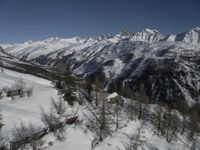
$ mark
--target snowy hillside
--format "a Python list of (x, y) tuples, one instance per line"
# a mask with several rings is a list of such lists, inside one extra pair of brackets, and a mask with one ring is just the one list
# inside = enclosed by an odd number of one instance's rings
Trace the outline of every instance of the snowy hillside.
[[(21, 79), (24, 81), (25, 85), (33, 87), (33, 93), (31, 97), (18, 98), (17, 96), (12, 102), (11, 98), (5, 97), (0, 100), (0, 109), (3, 116), (3, 121), (4, 125), (2, 129), (2, 134), (9, 137), (13, 129), (22, 122), (26, 124), (32, 123), (36, 126), (43, 126), (41, 119), (41, 107), (46, 110), (50, 108), (51, 104), (51, 98), (58, 99), (57, 90), (53, 88), (53, 87), (50, 81), (30, 75), (26, 74), (19, 73), (5, 69), (0, 74), (0, 89), (13, 87), (18, 80)], [(178, 135), (178, 139), (176, 141), (166, 142), (165, 138), (160, 136), (156, 135), (150, 123), (145, 123), (141, 120), (136, 119), (132, 121), (128, 120), (127, 121), (127, 117), (121, 119), (123, 124), (120, 129), (114, 131), (111, 136), (106, 137), (104, 141), (97, 144), (94, 148), (94, 150), (126, 150), (137, 145), (138, 149), (144, 149), (148, 150), (153, 149), (160, 149), (164, 150), (173, 149), (186, 149), (190, 148), (192, 143), (187, 143), (187, 139), (182, 135)], [(77, 125), (67, 126), (65, 129), (65, 139), (61, 141), (58, 141), (53, 133), (51, 133), (42, 138), (43, 144), (40, 149), (55, 150), (61, 150), (65, 149), (76, 150), (90, 150), (95, 137), (94, 133), (90, 131), (86, 125), (86, 119), (91, 116), (86, 106), (87, 104), (82, 105), (78, 105), (78, 104), (73, 107), (71, 107), (66, 104), (69, 112), (78, 111), (79, 122)], [(148, 109), (152, 111), (155, 106), (149, 104)], [(131, 100), (125, 99), (125, 103), (127, 103)], [(107, 97), (112, 98), (114, 94)], [(50, 144), (47, 143), (54, 143)]]
[(12, 129), (13, 128), (15, 124), (19, 124), (21, 121), (26, 122), (31, 122), (35, 124), (40, 125), (42, 124), (40, 120), (41, 116), (40, 111), (41, 113), (41, 107), (44, 107), (46, 110), (50, 105), (50, 98), (57, 98), (57, 92), (52, 86), (50, 81), (30, 75), (26, 74), (19, 73), (5, 69), (4, 70), (4, 71), (0, 73), (0, 89), (7, 88), (12, 88), (16, 84), (18, 80), (22, 79), (28, 87), (33, 87), (33, 94), (31, 97), (17, 98), (12, 101), (10, 97), (6, 97), (0, 100), (0, 110), (2, 111), (4, 118), (4, 123), (5, 125), (2, 130), (3, 134), (8, 134), (11, 128)]

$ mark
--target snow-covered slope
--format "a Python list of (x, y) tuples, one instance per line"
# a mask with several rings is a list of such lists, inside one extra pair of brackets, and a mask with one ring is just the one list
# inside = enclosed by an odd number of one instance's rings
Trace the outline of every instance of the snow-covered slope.
[(43, 41), (33, 42), (29, 41), (21, 44), (2, 45), (6, 52), (20, 58), (42, 65), (54, 65), (58, 59), (63, 58), (66, 63), (71, 66), (75, 74), (87, 78), (94, 79), (94, 77), (98, 77), (110, 91), (117, 90), (120, 94), (125, 94), (122, 89), (126, 86), (131, 89), (137, 88), (140, 82), (144, 82), (147, 93), (153, 102), (163, 99), (163, 97), (168, 100), (175, 100), (183, 98), (186, 98), (190, 104), (196, 102), (196, 96), (200, 87), (198, 82), (200, 75), (199, 76), (200, 36), (200, 28), (196, 27), (184, 33), (175, 35), (164, 35), (156, 30), (145, 29), (144, 31), (135, 33), (128, 31), (123, 31), (118, 34), (101, 36), (85, 39), (79, 38), (77, 37), (69, 39), (51, 38)]
[[(57, 91), (53, 87), (50, 81), (40, 78), (36, 77), (32, 75), (24, 74), (9, 70), (5, 69), (0, 74), (0, 89), (7, 87), (12, 87), (18, 79), (22, 79), (27, 86), (33, 86), (33, 95), (30, 97), (16, 98), (12, 102), (11, 98), (5, 97), (0, 100), (0, 109), (3, 116), (3, 121), (4, 125), (2, 131), (3, 136), (10, 138), (10, 134), (13, 128), (19, 125), (22, 121), (26, 124), (33, 123), (36, 127), (40, 126), (44, 126), (41, 120), (41, 107), (45, 109), (49, 109), (51, 100), (51, 98), (58, 99)], [(138, 149), (144, 149), (148, 150), (155, 149), (160, 149), (164, 150), (173, 149), (189, 149), (192, 143), (187, 143), (187, 139), (182, 135), (178, 135), (177, 141), (166, 142), (165, 138), (161, 136), (157, 136), (154, 131), (153, 127), (147, 121), (145, 124), (140, 120), (137, 119), (132, 121), (124, 119), (123, 121), (127, 124), (114, 132), (103, 141), (98, 143), (94, 149), (95, 150), (126, 150), (131, 147), (134, 143), (137, 145)], [(86, 127), (84, 123), (87, 117), (90, 117), (88, 110), (85, 104), (83, 105), (75, 105), (74, 108), (67, 108), (70, 109), (74, 109), (77, 113), (79, 117), (79, 123), (76, 125), (66, 126), (64, 134), (66, 138), (61, 141), (58, 141), (54, 133), (50, 133), (42, 138), (43, 144), (45, 145), (41, 145), (41, 149), (52, 150), (61, 150), (65, 149), (76, 150), (90, 150), (91, 148), (92, 142), (95, 137), (93, 133)], [(150, 111), (154, 106), (152, 105), (148, 105)], [(112, 97), (117, 94), (112, 94), (107, 97)], [(125, 99), (126, 104), (130, 100)], [(51, 142), (51, 146), (47, 144)], [(86, 117), (84, 116), (89, 115)]]
[(10, 88), (14, 86), (18, 80), (23, 80), (26, 86), (31, 87), (33, 87), (33, 95), (30, 97), (19, 98), (15, 98), (13, 101), (8, 97), (4, 97), (4, 98), (0, 100), (0, 108), (1, 112), (3, 115), (3, 120), (4, 126), (2, 129), (2, 133), (6, 135), (6, 136), (9, 135), (11, 129), (16, 125), (22, 122), (28, 123), (31, 122), (37, 125), (42, 125), (41, 118), (41, 106), (45, 109), (49, 108), (51, 101), (51, 97), (53, 98), (57, 98), (57, 92), (52, 86), (50, 81), (40, 78), (36, 77), (32, 75), (24, 74), (9, 70), (5, 69), (4, 70), (4, 71), (0, 73), (0, 91), (4, 88)]
[[(155, 134), (150, 126), (142, 124), (142, 122), (138, 120), (137, 120), (129, 123), (128, 123), (126, 127), (122, 128), (115, 132), (112, 136), (108, 136), (104, 141), (99, 143), (95, 148), (92, 149), (97, 150), (126, 150), (133, 149), (133, 145), (131, 148), (132, 143), (138, 144), (137, 149), (141, 150), (145, 149), (146, 150), (159, 149), (166, 150), (170, 150), (189, 149), (189, 145), (185, 144), (186, 141), (183, 138), (179, 140), (167, 143), (164, 138), (160, 137)], [(76, 150), (82, 149), (80, 150), (90, 150), (91, 148), (91, 142), (93, 137), (92, 137), (91, 133), (87, 132), (84, 133), (80, 128), (76, 127), (67, 130), (66, 140), (62, 142), (54, 142), (54, 145), (51, 147), (49, 147), (49, 150), (61, 150), (65, 149)], [(55, 141), (55, 140), (56, 139), (51, 136), (47, 136), (46, 139), (49, 139)], [(131, 136), (133, 139), (133, 141), (130, 140)]]

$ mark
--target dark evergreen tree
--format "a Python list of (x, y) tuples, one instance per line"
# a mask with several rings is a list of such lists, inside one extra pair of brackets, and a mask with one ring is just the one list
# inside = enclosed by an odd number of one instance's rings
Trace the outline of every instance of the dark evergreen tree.
[(195, 110), (191, 110), (191, 115), (189, 123), (189, 135), (188, 136), (189, 140), (193, 141), (196, 134), (200, 132), (200, 128), (199, 123), (200, 118), (197, 111)]
[(183, 118), (181, 122), (181, 126), (182, 128), (181, 133), (182, 135), (185, 131), (185, 130), (187, 123), (187, 119), (186, 118), (189, 112), (189, 107), (185, 99), (178, 99), (177, 103), (177, 107), (176, 107), (178, 111), (180, 111), (182, 115), (182, 119)]
[(87, 93), (87, 99), (89, 102), (93, 102), (92, 101), (93, 97), (92, 99), (93, 96), (92, 95), (93, 87), (91, 82), (87, 80), (85, 82), (85, 89)]
[(145, 117), (146, 109), (146, 104), (148, 104), (148, 97), (145, 92), (144, 86), (145, 85), (141, 83), (139, 86), (139, 90), (135, 91), (133, 94), (132, 98), (136, 100), (137, 101), (136, 104), (137, 113), (138, 119), (141, 119)]
[(98, 106), (98, 100), (99, 102), (98, 93), (100, 91), (102, 87), (100, 82), (96, 77), (95, 80), (95, 106)]
[(75, 101), (77, 101), (76, 90), (76, 80), (74, 76), (72, 74), (72, 72), (71, 72), (69, 67), (67, 67), (64, 73), (64, 84), (65, 86), (63, 90), (62, 89), (62, 93), (64, 93), (64, 97), (63, 95), (64, 100), (68, 102), (69, 105), (73, 106)]
[(2, 119), (3, 121), (3, 115), (1, 113), (0, 111), (0, 131), (3, 126), (4, 125)]

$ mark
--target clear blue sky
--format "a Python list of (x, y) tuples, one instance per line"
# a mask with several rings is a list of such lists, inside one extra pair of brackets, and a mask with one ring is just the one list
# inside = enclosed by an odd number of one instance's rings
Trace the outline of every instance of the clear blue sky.
[(160, 30), (163, 34), (178, 33), (188, 30), (188, 29), (193, 27), (200, 26), (200, 0), (0, 0), (0, 43), (5, 42), (21, 42), (29, 40), (34, 40), (32, 41), (43, 39), (54, 36), (63, 37), (71, 37), (75, 36), (86, 37), (102, 34), (111, 34), (116, 33), (124, 29), (127, 29), (133, 31), (140, 31), (146, 28), (154, 28)]

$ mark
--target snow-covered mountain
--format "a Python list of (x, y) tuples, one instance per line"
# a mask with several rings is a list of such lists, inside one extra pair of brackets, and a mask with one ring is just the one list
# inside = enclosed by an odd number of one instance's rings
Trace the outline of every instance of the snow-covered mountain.
[(0, 68), (5, 68), (13, 70), (20, 72), (32, 74), (36, 76), (37, 76), (49, 79), (52, 77), (52, 72), (51, 74), (48, 70), (41, 68), (41, 67), (29, 62), (25, 60), (23, 60), (11, 55), (6, 52), (0, 47)]
[(176, 35), (172, 34), (173, 35), (169, 35), (163, 40), (170, 41), (179, 41), (189, 43), (195, 44), (199, 44), (200, 42), (200, 27), (196, 27), (196, 28), (191, 29), (186, 32)]
[(53, 57), (60, 54), (60, 52), (65, 52), (61, 54), (63, 56), (67, 55), (76, 51), (78, 51), (91, 46), (95, 44), (99, 44), (101, 46), (101, 41), (108, 42), (115, 44), (122, 40), (134, 41), (135, 42), (142, 41), (140, 42), (154, 43), (163, 41), (178, 42), (176, 41), (183, 42), (193, 44), (200, 44), (200, 27), (196, 27), (186, 32), (180, 34), (174, 35), (175, 34), (167, 35), (161, 34), (160, 32), (154, 29), (154, 30), (149, 29), (145, 29), (141, 32), (136, 32), (136, 33), (125, 30), (114, 35), (106, 35), (100, 36), (84, 39), (85, 38), (76, 37), (65, 39), (60, 38), (56, 37), (49, 38), (42, 41), (35, 41), (37, 42), (28, 41), (24, 43), (18, 44), (1, 44), (2, 47), (9, 53), (19, 57), (22, 57), (28, 60), (32, 60), (41, 56), (46, 55), (50, 55)]
[(139, 86), (140, 82), (144, 82), (147, 93), (153, 102), (160, 100), (176, 100), (186, 98), (190, 104), (195, 102), (199, 92), (200, 86), (197, 81), (198, 81), (200, 76), (199, 72), (200, 58), (200, 27), (196, 27), (186, 32), (175, 35), (165, 35), (156, 30), (146, 29), (141, 32), (136, 33), (128, 31), (123, 31), (114, 35), (107, 35), (94, 37), (85, 39), (77, 37), (68, 39), (55, 38), (51, 38), (41, 41), (34, 42), (30, 41), (20, 44), (2, 44), (2, 46), (6, 52), (16, 57), (42, 65), (55, 65), (57, 60), (63, 58), (67, 64), (71, 66), (75, 74), (87, 78), (94, 79), (94, 77), (98, 77), (105, 86), (111, 91), (115, 90), (124, 95), (128, 94), (123, 89), (128, 87), (132, 90), (136, 89)]

